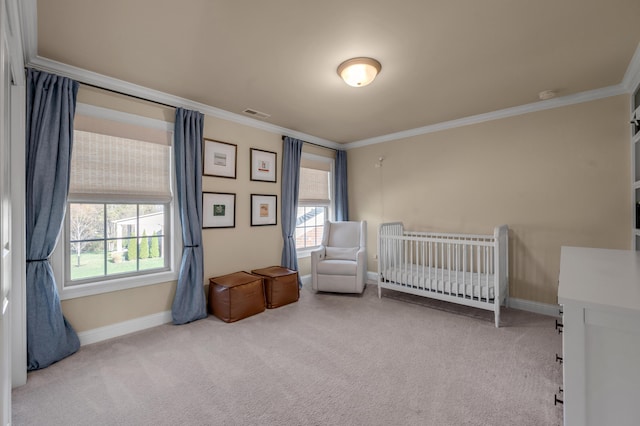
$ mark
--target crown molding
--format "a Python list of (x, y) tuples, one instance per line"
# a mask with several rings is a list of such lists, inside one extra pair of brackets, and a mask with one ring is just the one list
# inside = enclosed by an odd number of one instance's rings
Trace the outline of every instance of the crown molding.
[(24, 57), (24, 63), (28, 64), (31, 58), (35, 57), (37, 54), (37, 0), (23, 0), (19, 2), (19, 13), (22, 44), (22, 49)]
[(59, 62), (37, 56), (29, 61), (27, 66), (73, 79), (79, 82), (155, 102), (177, 107), (200, 111), (204, 114), (269, 132), (292, 137), (308, 142), (334, 149), (338, 149), (342, 146), (335, 142), (324, 139), (261, 121), (197, 102), (131, 83)]
[(347, 150), (411, 137), (485, 122), (550, 109), (567, 106), (623, 94), (630, 94), (640, 83), (640, 43), (639, 43), (620, 84), (566, 96), (485, 113), (408, 130), (361, 140), (345, 144), (343, 148)]
[(2, 13), (3, 27), (7, 29), (2, 32), (6, 38), (8, 53), (10, 58), (8, 61), (11, 72), (12, 84), (18, 86), (24, 86), (25, 82), (24, 61), (24, 53), (22, 43), (22, 29), (20, 14), (20, 6), (17, 0), (6, 0), (5, 9), (6, 13)]
[(639, 43), (622, 80), (622, 84), (629, 93), (632, 93), (634, 89), (640, 85), (640, 43)]
[[(28, 61), (27, 65), (42, 70), (71, 78), (77, 81), (156, 102), (199, 111), (207, 115), (270, 132), (291, 137), (334, 149), (351, 149), (465, 126), (566, 106), (587, 102), (630, 92), (631, 83), (616, 85), (566, 96), (476, 115), (362, 140), (345, 144), (341, 144), (230, 112), (214, 107), (110, 77), (49, 59), (36, 56)], [(637, 62), (640, 66), (640, 55), (637, 51), (629, 68)], [(628, 70), (625, 76), (634, 74)]]
[(518, 106), (462, 118), (408, 130), (361, 140), (346, 144), (342, 147), (347, 150), (416, 136), (495, 120), (551, 109), (572, 105), (627, 93), (630, 92), (621, 84), (542, 101)]

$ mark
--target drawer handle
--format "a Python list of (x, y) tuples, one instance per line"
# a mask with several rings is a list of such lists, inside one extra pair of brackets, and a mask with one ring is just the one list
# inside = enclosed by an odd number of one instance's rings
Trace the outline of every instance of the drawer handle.
[(563, 324), (558, 322), (557, 318), (555, 321), (555, 329), (559, 332), (557, 333), (562, 333)]
[(560, 357), (556, 352), (556, 362), (559, 362), (561, 365), (563, 362), (563, 357)]
[(554, 394), (554, 406), (557, 406), (559, 404), (563, 404), (563, 400), (558, 399), (558, 398), (557, 394)]

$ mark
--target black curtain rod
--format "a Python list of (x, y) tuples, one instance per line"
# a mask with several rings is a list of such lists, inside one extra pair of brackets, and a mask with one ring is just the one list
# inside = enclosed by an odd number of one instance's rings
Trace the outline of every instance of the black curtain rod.
[[(339, 151), (338, 149), (334, 148), (328, 147), (324, 145), (319, 144), (305, 141), (303, 141), (303, 143), (312, 145), (327, 149), (337, 151), (335, 152)], [(283, 141), (286, 136), (287, 135), (284, 135), (283, 134), (282, 139)]]
[[(170, 108), (177, 108), (176, 106), (157, 101), (152, 100), (139, 96), (134, 95), (116, 90), (102, 87), (100, 86), (84, 82), (79, 82), (80, 84), (113, 93), (144, 101), (156, 104), (162, 106)], [(331, 150), (338, 151), (338, 149), (325, 146), (320, 144), (304, 141), (302, 141), (306, 144), (312, 145)], [(286, 136), (283, 135), (282, 137), (283, 141)]]
[(117, 94), (136, 99), (152, 103), (166, 107), (171, 108), (177, 108), (176, 106), (157, 101), (152, 100), (139, 96), (134, 95), (116, 90), (107, 88), (92, 84), (83, 82), (78, 82), (82, 85), (98, 89)]

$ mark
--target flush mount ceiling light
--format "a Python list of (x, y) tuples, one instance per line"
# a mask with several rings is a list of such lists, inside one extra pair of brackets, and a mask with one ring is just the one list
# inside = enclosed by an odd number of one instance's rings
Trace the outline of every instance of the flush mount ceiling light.
[(381, 64), (375, 59), (364, 57), (350, 59), (341, 63), (337, 69), (338, 75), (349, 85), (355, 87), (362, 87), (370, 84), (381, 70)]

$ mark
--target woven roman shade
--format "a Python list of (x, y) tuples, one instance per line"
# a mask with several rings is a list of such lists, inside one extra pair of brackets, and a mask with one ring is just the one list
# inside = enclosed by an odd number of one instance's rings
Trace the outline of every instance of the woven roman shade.
[(330, 194), (329, 190), (330, 176), (330, 163), (321, 161), (316, 161), (302, 157), (301, 162), (299, 192), (299, 198), (298, 202), (300, 206), (310, 205), (317, 206), (330, 206)]
[(69, 198), (70, 202), (93, 202), (162, 204), (171, 201), (171, 132), (92, 117), (77, 115), (74, 120), (74, 137), (71, 164)]

